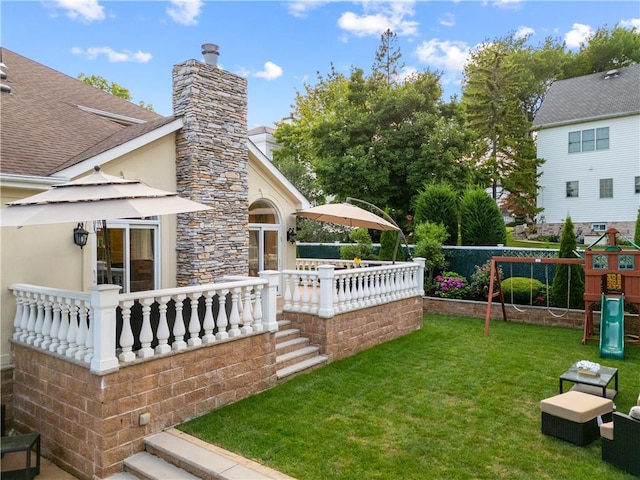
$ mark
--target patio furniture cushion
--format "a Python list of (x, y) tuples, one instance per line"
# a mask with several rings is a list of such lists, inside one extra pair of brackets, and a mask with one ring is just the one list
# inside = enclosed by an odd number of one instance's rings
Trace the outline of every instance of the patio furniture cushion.
[(570, 391), (542, 400), (540, 404), (542, 412), (574, 422), (579, 423), (584, 423), (595, 418), (595, 417), (607, 414), (613, 411), (613, 402), (609, 399), (574, 391)]
[(613, 421), (609, 422), (607, 422), (602, 424), (600, 427), (600, 433), (601, 437), (602, 437), (609, 440), (613, 440), (613, 434), (614, 436), (613, 427)]

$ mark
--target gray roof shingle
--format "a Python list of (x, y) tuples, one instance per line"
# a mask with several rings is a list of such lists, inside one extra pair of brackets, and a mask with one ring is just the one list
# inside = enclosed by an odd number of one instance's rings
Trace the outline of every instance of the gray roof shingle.
[[(7, 67), (2, 69), (8, 76), (2, 83), (10, 87), (10, 92), (2, 91), (0, 97), (0, 172), (6, 174), (45, 176), (51, 175), (64, 168), (123, 143), (171, 121), (174, 117), (164, 117), (49, 68), (2, 47), (2, 61)], [(96, 114), (81, 110), (80, 106), (141, 120), (148, 123), (125, 126)]]
[(555, 125), (576, 123), (603, 118), (632, 115), (640, 113), (640, 63), (617, 69), (618, 74), (607, 77), (606, 72), (597, 73), (554, 82), (547, 92), (533, 123), (535, 127), (541, 128)]

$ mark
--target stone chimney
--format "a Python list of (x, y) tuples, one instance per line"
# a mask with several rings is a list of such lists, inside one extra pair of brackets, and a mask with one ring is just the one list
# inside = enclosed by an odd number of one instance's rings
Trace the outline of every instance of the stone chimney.
[(173, 67), (173, 104), (174, 116), (183, 118), (184, 126), (176, 135), (176, 168), (177, 190), (180, 195), (214, 207), (210, 211), (178, 215), (177, 238), (177, 285), (181, 286), (213, 282), (225, 275), (248, 275), (248, 164), (247, 135), (247, 79), (217, 68), (218, 46), (206, 43), (201, 49), (206, 61), (188, 60)]

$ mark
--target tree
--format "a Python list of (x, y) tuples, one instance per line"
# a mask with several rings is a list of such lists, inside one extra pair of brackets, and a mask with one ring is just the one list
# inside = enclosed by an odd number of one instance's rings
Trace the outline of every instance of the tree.
[(638, 215), (636, 221), (635, 229), (634, 242), (635, 244), (640, 246), (640, 207), (638, 210)]
[(447, 266), (445, 256), (442, 250), (442, 245), (446, 240), (448, 235), (444, 226), (427, 221), (416, 225), (414, 232), (415, 238), (415, 252), (416, 256), (425, 258), (425, 269), (427, 273), (425, 280), (425, 285), (429, 287), (432, 285), (434, 271), (437, 269), (443, 269)]
[[(568, 305), (569, 308), (578, 309), (584, 308), (584, 282), (580, 265), (557, 264), (556, 271), (552, 285), (551, 299), (554, 306), (560, 307), (564, 307)], [(558, 258), (576, 258), (574, 252), (577, 246), (575, 235), (574, 226), (570, 217), (567, 218), (563, 227), (558, 255)]]
[(418, 224), (427, 221), (437, 224), (442, 224), (448, 233), (448, 237), (445, 243), (448, 245), (456, 245), (458, 238), (458, 203), (457, 192), (447, 183), (427, 184), (416, 198), (414, 220)]
[[(132, 101), (132, 97), (128, 89), (114, 82), (110, 82), (103, 77), (96, 75), (86, 76), (83, 72), (77, 75), (77, 79), (85, 83), (101, 90), (105, 92), (128, 101)], [(150, 111), (154, 111), (152, 104), (145, 104), (144, 100), (139, 102), (140, 107)]]
[[(382, 261), (391, 261), (396, 260), (394, 257), (394, 251), (397, 255), (402, 256), (402, 251), (400, 250), (396, 253), (396, 245), (398, 244), (398, 240), (399, 232), (394, 230), (386, 230), (381, 232), (380, 237), (380, 249), (378, 257)], [(388, 216), (390, 213), (389, 208), (385, 208), (385, 212)]]
[(383, 77), (387, 84), (390, 85), (398, 81), (399, 74), (398, 70), (404, 68), (404, 63), (399, 63), (402, 56), (400, 49), (397, 45), (397, 35), (388, 29), (381, 35), (379, 47), (375, 55), (375, 61), (372, 68), (374, 75), (379, 74)]
[(469, 246), (494, 245), (507, 243), (506, 228), (498, 207), (496, 203), (487, 192), (479, 188), (475, 188), (466, 191), (461, 201), (460, 210), (460, 223), (461, 239), (462, 245)]

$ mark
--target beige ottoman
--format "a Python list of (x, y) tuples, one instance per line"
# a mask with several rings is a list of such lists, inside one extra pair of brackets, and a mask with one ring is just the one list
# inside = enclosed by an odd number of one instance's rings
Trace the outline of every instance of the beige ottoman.
[(570, 391), (540, 401), (542, 421), (542, 433), (582, 446), (587, 445), (600, 437), (598, 417), (604, 417), (605, 421), (610, 420), (613, 409), (613, 403), (610, 399), (575, 391)]

